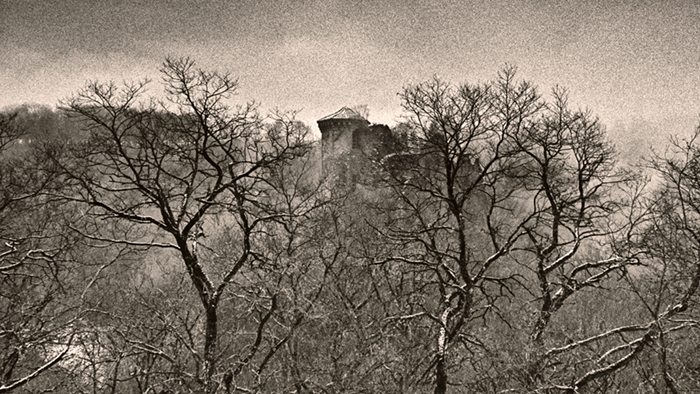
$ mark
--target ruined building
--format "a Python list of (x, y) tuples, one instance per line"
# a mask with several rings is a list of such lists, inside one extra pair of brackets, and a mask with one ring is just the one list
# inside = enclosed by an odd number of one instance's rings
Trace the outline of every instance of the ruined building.
[(321, 152), (323, 171), (325, 175), (336, 175), (340, 180), (357, 181), (372, 160), (380, 159), (391, 152), (391, 132), (388, 126), (381, 124), (373, 124), (352, 109), (344, 107), (336, 112), (320, 119), (317, 122), (322, 135), (322, 145)]

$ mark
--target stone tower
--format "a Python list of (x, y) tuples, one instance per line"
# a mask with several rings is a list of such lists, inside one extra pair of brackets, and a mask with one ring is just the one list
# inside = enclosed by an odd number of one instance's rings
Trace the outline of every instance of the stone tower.
[(347, 107), (343, 107), (338, 111), (332, 114), (319, 119), (317, 122), (322, 135), (322, 148), (324, 167), (331, 161), (345, 155), (351, 154), (353, 149), (353, 135), (361, 130), (369, 128), (369, 122), (355, 111)]
[(322, 135), (322, 162), (324, 174), (328, 175), (332, 173), (339, 175), (353, 175), (362, 167), (362, 162), (368, 159), (380, 158), (388, 153), (388, 143), (391, 138), (390, 129), (385, 125), (374, 125), (355, 111), (347, 107), (343, 107), (335, 113), (321, 118), (317, 122)]

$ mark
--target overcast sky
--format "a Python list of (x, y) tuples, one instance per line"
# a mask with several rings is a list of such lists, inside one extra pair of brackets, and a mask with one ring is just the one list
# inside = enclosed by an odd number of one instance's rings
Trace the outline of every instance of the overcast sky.
[(643, 134), (646, 142), (661, 134), (690, 132), (700, 117), (700, 1), (584, 1), (450, 1), (254, 0), (234, 1), (156, 0), (148, 1), (82, 0), (0, 0), (0, 108), (29, 102), (52, 105), (80, 89), (87, 80), (114, 81), (158, 78), (157, 70), (166, 56), (190, 56), (204, 68), (230, 71), (240, 79), (240, 101), (257, 100), (266, 108), (301, 109), (300, 119), (315, 127), (315, 120), (346, 105), (368, 104), (371, 122), (394, 124), (401, 112), (397, 93), (407, 84), (423, 81), (434, 75), (455, 83), (490, 81), (505, 64), (517, 65), (520, 77), (532, 81), (546, 94), (555, 84), (568, 88), (572, 105), (592, 110), (606, 125), (617, 142)]

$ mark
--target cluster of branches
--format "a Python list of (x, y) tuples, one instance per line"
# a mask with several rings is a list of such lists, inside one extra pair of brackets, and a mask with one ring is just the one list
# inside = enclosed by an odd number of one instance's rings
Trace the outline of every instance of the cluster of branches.
[(295, 120), (293, 111), (262, 116), (255, 103), (233, 105), (239, 83), (229, 74), (201, 70), (191, 59), (167, 59), (162, 68), (164, 98), (147, 98), (148, 81), (122, 85), (93, 83), (61, 104), (60, 127), (78, 128), (74, 134), (30, 139), (21, 113), (0, 116), (0, 392), (36, 391), (173, 393), (292, 392), (605, 392), (642, 387), (650, 391), (688, 392), (697, 389), (697, 367), (691, 358), (673, 355), (698, 347), (695, 302), (700, 281), (700, 183), (698, 167), (700, 127), (689, 140), (675, 140), (665, 156), (657, 155), (647, 170), (658, 177), (652, 188), (639, 172), (621, 168), (603, 127), (588, 111), (572, 110), (561, 88), (544, 98), (532, 84), (517, 80), (515, 68), (505, 68), (492, 83), (453, 85), (437, 78), (405, 88), (400, 95), (406, 121), (395, 128), (394, 152), (362, 168), (370, 184), (357, 187), (325, 180), (306, 126)]
[[(402, 150), (380, 162), (390, 203), (378, 208), (387, 213), (373, 223), (376, 232), (393, 247), (374, 256), (375, 265), (398, 265), (402, 275), (412, 274), (412, 292), (421, 293), (422, 303), (410, 304), (390, 321), (421, 320), (430, 327), (435, 342), (431, 355), (424, 360), (424, 376), (437, 394), (472, 384), (480, 392), (506, 390), (513, 384), (522, 389), (574, 392), (618, 374), (652, 344), (663, 347), (663, 334), (696, 326), (693, 321), (672, 322), (677, 313), (684, 312), (697, 289), (695, 268), (673, 296), (663, 297), (647, 287), (645, 297), (637, 286), (642, 274), (669, 263), (659, 261), (645, 237), (659, 238), (658, 221), (666, 223), (671, 210), (682, 218), (684, 232), (692, 231), (687, 217), (693, 217), (694, 171), (681, 168), (693, 165), (690, 157), (678, 163), (658, 160), (651, 163), (677, 190), (661, 192), (674, 208), (661, 212), (658, 200), (646, 197), (639, 173), (617, 168), (614, 149), (597, 119), (588, 112), (569, 109), (565, 90), (554, 89), (550, 100), (543, 99), (531, 84), (515, 80), (515, 70), (507, 67), (492, 84), (453, 86), (439, 79), (407, 87), (401, 95), (406, 117), (400, 138)], [(632, 324), (608, 322), (619, 326), (580, 337), (568, 332), (562, 344), (553, 334), (553, 319), (586, 319), (572, 314), (581, 297), (591, 297), (614, 288), (617, 295), (632, 290), (649, 309), (649, 317), (631, 316)], [(516, 324), (529, 335), (520, 337), (522, 363), (508, 367), (508, 378), (484, 361), (497, 348), (486, 341), (502, 342), (495, 333), (480, 334), (504, 324), (512, 331)], [(695, 155), (696, 148), (689, 142), (675, 154)], [(528, 314), (518, 314), (513, 304), (523, 305)], [(673, 391), (673, 378), (667, 377), (664, 383)], [(657, 297), (653, 308), (644, 298)], [(669, 364), (661, 362), (666, 377)], [(498, 379), (480, 378), (496, 374)], [(595, 344), (596, 352), (587, 352)]]
[(74, 305), (65, 303), (66, 289), (71, 286), (68, 271), (71, 266), (70, 252), (75, 249), (76, 240), (63, 233), (62, 228), (71, 212), (56, 209), (60, 204), (50, 193), (58, 189), (57, 180), (59, 174), (56, 168), (46, 163), (42, 152), (53, 148), (50, 143), (28, 148), (23, 146), (28, 136), (18, 113), (2, 113), (0, 117), (0, 394), (20, 389), (32, 380), (64, 359), (69, 349), (72, 337), (70, 328), (77, 317)]

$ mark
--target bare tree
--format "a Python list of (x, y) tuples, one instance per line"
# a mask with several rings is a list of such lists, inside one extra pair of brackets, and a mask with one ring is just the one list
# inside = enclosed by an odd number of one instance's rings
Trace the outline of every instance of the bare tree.
[[(591, 196), (622, 181), (614, 172), (598, 171), (599, 179), (583, 186), (575, 179), (568, 182), (579, 190), (595, 192), (577, 195), (573, 206), (577, 207), (572, 218), (580, 218), (584, 202), (594, 215), (584, 221), (563, 225), (570, 241), (561, 245), (562, 251), (545, 268), (562, 260), (570, 259), (554, 277), (557, 281), (546, 280), (547, 287), (542, 288), (542, 308), (537, 317), (533, 340), (541, 345), (538, 363), (539, 375), (533, 372), (532, 377), (539, 380), (538, 388), (559, 392), (576, 393), (585, 390), (604, 390), (614, 387), (644, 386), (655, 392), (688, 392), (696, 390), (695, 375), (683, 359), (670, 357), (671, 351), (683, 352), (682, 346), (692, 344), (685, 338), (697, 329), (696, 313), (693, 309), (700, 279), (697, 263), (697, 173), (694, 169), (697, 155), (697, 130), (692, 138), (684, 142), (675, 141), (668, 156), (654, 158), (652, 168), (662, 180), (661, 187), (651, 194), (645, 193), (644, 182), (629, 184), (625, 199), (614, 199), (624, 193), (613, 193), (611, 197), (588, 200), (583, 196)], [(564, 312), (567, 299), (587, 287), (608, 287), (624, 306), (614, 315), (580, 333), (570, 333), (565, 343), (546, 342), (542, 338), (547, 321), (556, 312)], [(576, 250), (586, 234), (590, 237), (605, 237), (595, 244), (599, 255), (582, 254)], [(606, 297), (598, 297), (599, 303), (586, 317), (577, 317), (590, 323), (609, 301)], [(577, 168), (582, 168), (606, 157), (601, 154), (583, 161), (576, 159)], [(603, 209), (602, 200), (614, 204), (608, 209)], [(589, 138), (585, 140), (594, 147), (596, 138)], [(537, 264), (539, 279), (542, 275), (542, 264)], [(559, 204), (567, 208), (573, 204)], [(578, 174), (577, 179), (587, 179)]]
[[(628, 268), (640, 263), (640, 251), (631, 244), (647, 210), (638, 208), (642, 198), (633, 186), (632, 175), (616, 168), (614, 147), (606, 140), (604, 129), (589, 112), (569, 110), (565, 91), (556, 88), (549, 104), (528, 83), (515, 81), (515, 69), (505, 69), (496, 81), (482, 86), (462, 85), (456, 88), (438, 79), (404, 89), (402, 99), (407, 118), (402, 137), (404, 150), (382, 160), (392, 200), (374, 221), (376, 230), (397, 249), (374, 259), (380, 264), (397, 266), (402, 280), (409, 274), (411, 286), (403, 286), (407, 296), (420, 297), (420, 303), (408, 303), (404, 313), (392, 317), (395, 322), (429, 322), (436, 338), (433, 353), (423, 367), (424, 377), (434, 376), (434, 392), (445, 393), (449, 384), (488, 391), (512, 388), (513, 384), (533, 390), (558, 384), (570, 371), (562, 351), (573, 338), (550, 337), (552, 317), (559, 313), (570, 314), (569, 301), (574, 295), (612, 283), (622, 289)], [(504, 340), (498, 335), (510, 335), (520, 346), (516, 352), (523, 361), (510, 361), (508, 372), (498, 369), (505, 360), (490, 357)], [(581, 386), (604, 375), (592, 372), (581, 380)], [(536, 316), (529, 327), (519, 322)], [(592, 290), (579, 297), (597, 297)], [(516, 334), (529, 329), (529, 337)]]
[(462, 346), (469, 352), (478, 343), (470, 333), (470, 325), (497, 310), (497, 299), (516, 277), (501, 268), (508, 259), (511, 248), (525, 234), (524, 225), (530, 221), (532, 215), (527, 213), (513, 218), (509, 227), (497, 222), (500, 214), (514, 209), (511, 200), (516, 185), (507, 181), (506, 173), (517, 164), (519, 151), (512, 141), (542, 108), (539, 96), (530, 84), (515, 82), (515, 69), (505, 69), (496, 82), (481, 86), (465, 84), (455, 87), (438, 79), (406, 88), (401, 95), (410, 131), (408, 146), (413, 149), (386, 158), (383, 164), (389, 177), (388, 184), (398, 205), (389, 207), (388, 221), (376, 226), (378, 231), (401, 251), (379, 259), (382, 264), (400, 264), (402, 273), (412, 275), (413, 290), (427, 299), (409, 314), (394, 317), (395, 321), (426, 320), (436, 330), (434, 351), (422, 373), (425, 378), (434, 374), (434, 393), (447, 392), (450, 367), (470, 362), (451, 363), (448, 358), (452, 348)]
[[(83, 123), (91, 132), (90, 138), (74, 148), (74, 158), (60, 162), (71, 191), (62, 197), (86, 205), (86, 214), (106, 223), (136, 223), (141, 231), (119, 239), (111, 239), (96, 227), (84, 236), (139, 247), (152, 247), (175, 251), (192, 284), (203, 311), (203, 330), (200, 349), (193, 349), (196, 370), (189, 372), (194, 384), (201, 385), (203, 392), (214, 393), (222, 376), (218, 366), (220, 355), (220, 308), (225, 292), (253, 262), (263, 259), (259, 242), (270, 235), (263, 231), (266, 225), (297, 214), (277, 202), (278, 191), (271, 180), (280, 168), (307, 152), (306, 131), (287, 114), (276, 114), (274, 127), (266, 124), (253, 104), (231, 107), (227, 102), (238, 90), (238, 83), (230, 75), (199, 70), (191, 59), (168, 59), (161, 70), (168, 102), (141, 101), (147, 82), (124, 85), (92, 83), (83, 91), (63, 103), (65, 111)], [(205, 236), (217, 231), (215, 223), (225, 223), (233, 247), (226, 259), (210, 259), (202, 245)], [(273, 298), (267, 308), (271, 314), (276, 306)], [(154, 354), (167, 358), (165, 354), (153, 349)], [(263, 318), (257, 324), (264, 325), (268, 320)]]
[(606, 138), (603, 128), (590, 113), (568, 109), (566, 92), (555, 88), (552, 103), (545, 108), (540, 119), (521, 130), (514, 140), (526, 159), (513, 176), (522, 183), (524, 206), (533, 213), (532, 218), (524, 227), (528, 237), (519, 244), (516, 259), (533, 270), (540, 307), (537, 312), (530, 339), (536, 352), (528, 357), (533, 361), (528, 370), (529, 379), (535, 381), (541, 378), (540, 371), (545, 343), (543, 336), (554, 314), (562, 308), (570, 297), (584, 289), (598, 286), (616, 274), (625, 274), (627, 267), (638, 262), (633, 254), (613, 248), (612, 237), (629, 231), (629, 221), (619, 220), (625, 203), (623, 189), (631, 179), (631, 175), (615, 169), (615, 151)]

